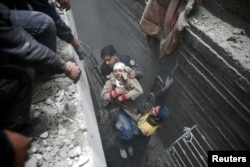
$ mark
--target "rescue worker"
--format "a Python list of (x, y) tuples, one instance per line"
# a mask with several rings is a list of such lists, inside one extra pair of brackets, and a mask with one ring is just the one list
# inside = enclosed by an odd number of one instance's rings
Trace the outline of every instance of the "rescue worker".
[(130, 76), (139, 80), (142, 79), (143, 75), (142, 69), (141, 68), (130, 56), (126, 55), (119, 55), (115, 49), (112, 45), (108, 45), (101, 49), (101, 59), (102, 59), (105, 61), (101, 64), (100, 69), (102, 74), (106, 79), (106, 76), (113, 72), (113, 67), (116, 62), (121, 62), (125, 64), (125, 66), (127, 66), (131, 68), (133, 70), (130, 72)]
[(170, 112), (167, 106), (163, 105), (157, 105), (157, 106), (150, 108), (152, 109), (147, 112), (149, 113), (144, 114), (139, 120), (137, 123), (138, 127), (143, 135), (148, 136), (149, 136), (153, 135), (156, 131), (161, 125), (161, 123), (169, 117)]
[[(131, 156), (132, 156), (133, 152), (130, 138), (135, 134), (139, 135), (139, 131), (136, 125), (136, 123), (141, 115), (137, 115), (137, 107), (136, 100), (143, 92), (142, 88), (140, 84), (136, 78), (131, 78), (129, 74), (131, 71), (131, 69), (120, 62), (116, 62), (113, 67), (113, 72), (107, 76), (107, 80), (103, 89), (101, 93), (102, 100), (108, 100), (111, 102), (111, 106), (107, 109), (110, 114), (112, 113), (115, 121), (116, 128), (120, 129), (120, 135), (121, 139), (120, 146), (120, 151), (122, 158), (127, 158), (126, 149), (127, 147)], [(127, 127), (132, 129), (132, 131), (128, 130), (127, 131)], [(133, 119), (129, 119), (129, 117)]]

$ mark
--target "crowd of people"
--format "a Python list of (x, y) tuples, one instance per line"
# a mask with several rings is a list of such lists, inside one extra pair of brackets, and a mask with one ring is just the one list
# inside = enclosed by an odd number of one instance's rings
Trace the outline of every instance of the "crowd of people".
[[(12, 1), (0, 0), (0, 55), (0, 105), (1, 109), (0, 116), (0, 126), (1, 130), (0, 137), (0, 154), (1, 164), (6, 167), (11, 166), (23, 166), (28, 157), (28, 150), (30, 146), (30, 141), (28, 137), (34, 135), (34, 132), (41, 132), (46, 128), (41, 124), (38, 126), (25, 126), (34, 119), (45, 119), (43, 118), (33, 118), (31, 107), (32, 85), (36, 76), (48, 76), (56, 74), (64, 74), (75, 83), (79, 80), (81, 72), (80, 68), (72, 61), (65, 62), (60, 56), (56, 54), (56, 36), (72, 44), (81, 59), (84, 55), (84, 51), (79, 41), (72, 34), (70, 29), (60, 18), (57, 14), (54, 7), (49, 4), (48, 0), (30, 1)], [(59, 3), (62, 3), (62, 7), (69, 9), (69, 1), (60, 0)], [(37, 128), (28, 131), (32, 134), (21, 134), (26, 130), (23, 128), (33, 128)], [(34, 10), (27, 9), (31, 6)]]
[[(32, 85), (37, 76), (43, 76), (47, 77), (56, 74), (64, 74), (76, 84), (81, 76), (81, 70), (73, 61), (64, 61), (56, 52), (56, 37), (72, 45), (80, 59), (84, 59), (85, 53), (80, 41), (72, 34), (70, 27), (67, 26), (57, 13), (55, 7), (49, 3), (49, 0), (15, 0), (11, 1), (5, 0), (0, 0), (0, 69), (0, 105), (1, 109), (0, 116), (0, 161), (5, 167), (12, 166), (18, 167), (23, 166), (28, 157), (28, 153), (31, 143), (29, 137), (40, 133), (46, 128), (42, 125), (38, 126), (31, 130), (38, 133), (23, 134), (26, 128), (32, 128), (32, 126), (25, 126), (35, 119), (45, 119), (34, 117), (31, 109)], [(101, 93), (102, 100), (109, 100), (112, 107), (109, 111), (114, 113), (115, 125), (121, 134), (120, 148), (121, 158), (127, 158), (126, 148), (130, 156), (133, 156), (133, 149), (131, 144), (132, 138), (136, 135), (142, 135), (149, 136), (153, 135), (162, 122), (169, 117), (169, 108), (163, 104), (158, 104), (148, 112), (142, 113), (138, 113), (136, 101), (143, 92), (140, 80), (143, 76), (142, 68), (128, 55), (119, 55), (112, 45), (107, 45), (101, 51), (101, 57), (103, 61), (100, 68), (103, 75), (106, 79), (105, 85)], [(166, 81), (165, 87), (157, 97), (162, 98), (161, 96), (165, 93), (173, 82), (173, 78), (169, 77)], [(70, 9), (70, 0), (56, 0), (65, 11)]]

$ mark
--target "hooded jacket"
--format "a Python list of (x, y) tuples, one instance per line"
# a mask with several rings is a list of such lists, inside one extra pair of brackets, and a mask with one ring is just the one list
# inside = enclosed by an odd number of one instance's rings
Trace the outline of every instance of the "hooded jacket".
[[(112, 101), (114, 111), (119, 111), (119, 108), (122, 108), (126, 114), (127, 113), (133, 120), (137, 121), (138, 120), (137, 111), (137, 105), (136, 100), (143, 92), (143, 90), (140, 84), (137, 79), (133, 78), (134, 79), (130, 78), (129, 74), (128, 74), (131, 69), (128, 67), (127, 66), (125, 72), (123, 72), (122, 76), (124, 84), (126, 94), (130, 97), (128, 100), (121, 102), (120, 102), (117, 100)], [(116, 79), (113, 72), (111, 74), (107, 76), (107, 80), (101, 93), (101, 98), (104, 100), (109, 100), (110, 102), (110, 98), (109, 94), (116, 86)]]

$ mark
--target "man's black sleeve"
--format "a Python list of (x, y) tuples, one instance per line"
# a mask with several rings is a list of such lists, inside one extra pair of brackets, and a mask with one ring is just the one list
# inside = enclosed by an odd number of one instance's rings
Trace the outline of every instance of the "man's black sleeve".
[(0, 164), (7, 167), (12, 166), (12, 165), (14, 158), (14, 153), (13, 148), (7, 137), (5, 133), (1, 130), (0, 133)]
[(143, 78), (143, 73), (141, 67), (140, 68), (139, 64), (136, 63), (134, 59), (133, 59), (128, 55), (118, 55), (119, 58), (121, 62), (122, 62), (127, 66), (128, 66), (135, 71), (136, 75), (136, 79), (138, 79), (138, 80)]
[(51, 17), (54, 20), (57, 31), (57, 36), (62, 40), (68, 42), (66, 43), (71, 43), (74, 39), (74, 37), (70, 28), (61, 18), (58, 14), (55, 8), (55, 7), (50, 4), (49, 4), (48, 0), (28, 0), (28, 1), (35, 11), (39, 11), (45, 13)]
[(155, 99), (155, 101), (156, 105), (164, 105), (166, 96), (167, 93), (164, 91), (160, 91), (160, 92), (156, 94)]
[(15, 23), (10, 21), (9, 16), (10, 18), (10, 12), (8, 8), (0, 2), (0, 54), (7, 55), (12, 60), (14, 60), (20, 64), (31, 67), (37, 70), (42, 70), (48, 72), (60, 73), (64, 73), (66, 69), (66, 62), (62, 59), (54, 52), (47, 47), (39, 43), (32, 37), (21, 27)]

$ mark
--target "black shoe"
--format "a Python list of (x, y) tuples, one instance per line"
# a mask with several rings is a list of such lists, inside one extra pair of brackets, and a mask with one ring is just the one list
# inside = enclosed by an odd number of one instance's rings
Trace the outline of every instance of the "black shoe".
[(134, 154), (133, 147), (131, 146), (130, 145), (127, 149), (129, 156), (133, 156)]
[(35, 117), (30, 120), (21, 128), (20, 133), (29, 137), (33, 137), (37, 136), (41, 134), (48, 128), (50, 121), (48, 116), (43, 114), (42, 114), (37, 117)]

